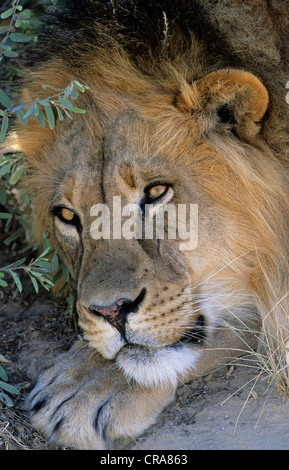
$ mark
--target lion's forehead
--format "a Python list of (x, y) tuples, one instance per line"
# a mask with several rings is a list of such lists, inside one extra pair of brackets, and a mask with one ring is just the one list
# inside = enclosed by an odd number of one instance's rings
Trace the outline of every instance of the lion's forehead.
[[(81, 205), (90, 206), (95, 203), (107, 201), (113, 196), (124, 196), (134, 191), (142, 191), (148, 184), (161, 181), (174, 184), (181, 180), (185, 182), (186, 178), (186, 171), (183, 163), (178, 165), (178, 156), (161, 149), (158, 145), (154, 130), (150, 124), (131, 112), (129, 114), (123, 113), (111, 123), (106, 123), (105, 127), (100, 130), (97, 115), (90, 113), (83, 121), (80, 133), (77, 122), (68, 126), (55, 144), (53, 151), (62, 157), (56, 159), (64, 172), (64, 176), (60, 186), (60, 193), (76, 208), (81, 202)], [(97, 123), (93, 126), (92, 119)]]

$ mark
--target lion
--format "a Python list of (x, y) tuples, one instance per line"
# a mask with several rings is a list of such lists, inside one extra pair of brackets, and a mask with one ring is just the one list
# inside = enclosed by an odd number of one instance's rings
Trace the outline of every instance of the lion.
[[(53, 444), (79, 449), (108, 449), (117, 438), (138, 436), (157, 420), (160, 413), (174, 398), (178, 384), (192, 380), (245, 354), (254, 354), (260, 337), (268, 339), (285, 353), (288, 336), (289, 233), (288, 108), (286, 99), (288, 35), (287, 18), (282, 1), (268, 2), (264, 0), (217, 2), (198, 0), (170, 2), (80, 0), (72, 3), (52, 21), (52, 29), (44, 34), (37, 52), (29, 58), (32, 64), (24, 85), (23, 103), (45, 96), (42, 83), (61, 89), (75, 79), (89, 88), (76, 102), (87, 112), (57, 123), (54, 130), (42, 128), (30, 118), (27, 127), (18, 126), (15, 137), (15, 147), (24, 154), (36, 213), (33, 218), (35, 238), (40, 242), (44, 231), (49, 231), (53, 245), (66, 265), (77, 287), (77, 313), (86, 340), (59, 356), (54, 365), (41, 373), (27, 400), (32, 422)], [(106, 236), (100, 229), (97, 205), (108, 208), (110, 225), (115, 198), (129, 209), (120, 222), (128, 221), (132, 206), (139, 209), (138, 223), (151, 213), (153, 222), (169, 206), (197, 207), (193, 246), (188, 249), (178, 230), (175, 237), (169, 237), (169, 214), (164, 220), (164, 236), (142, 236)], [(189, 227), (189, 211), (184, 224)]]

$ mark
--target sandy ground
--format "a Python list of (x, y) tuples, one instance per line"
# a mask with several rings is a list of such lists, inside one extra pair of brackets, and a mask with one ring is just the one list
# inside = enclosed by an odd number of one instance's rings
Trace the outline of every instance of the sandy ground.
[[(246, 365), (245, 361), (239, 360), (235, 366), (227, 366), (189, 384), (185, 384), (178, 389), (175, 400), (162, 414), (157, 423), (142, 436), (130, 441), (120, 441), (116, 443), (116, 449), (145, 450), (279, 450), (289, 449), (289, 403), (283, 400), (274, 387), (268, 387), (268, 379), (260, 373), (257, 364)], [(14, 408), (0, 407), (0, 450), (13, 449), (43, 450), (52, 449), (41, 435), (30, 426), (28, 418), (23, 408), (23, 402), (28, 389), (39, 369), (60, 351), (69, 347), (78, 333), (74, 318), (63, 315), (64, 305), (58, 304), (46, 293), (36, 297), (28, 282), (23, 294), (18, 294), (12, 282), (0, 298), (0, 351), (10, 362), (4, 365), (9, 378), (9, 382), (20, 389), (21, 394), (14, 399)]]

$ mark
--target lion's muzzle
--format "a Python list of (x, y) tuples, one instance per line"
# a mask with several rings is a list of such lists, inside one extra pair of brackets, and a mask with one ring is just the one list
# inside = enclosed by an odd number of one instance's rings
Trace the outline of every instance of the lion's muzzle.
[(118, 330), (124, 340), (126, 341), (125, 328), (126, 319), (128, 314), (137, 312), (140, 304), (145, 297), (146, 289), (143, 289), (137, 298), (133, 301), (126, 298), (122, 298), (114, 302), (110, 305), (106, 306), (93, 304), (88, 307), (89, 312), (95, 315), (100, 315), (106, 320), (114, 327)]

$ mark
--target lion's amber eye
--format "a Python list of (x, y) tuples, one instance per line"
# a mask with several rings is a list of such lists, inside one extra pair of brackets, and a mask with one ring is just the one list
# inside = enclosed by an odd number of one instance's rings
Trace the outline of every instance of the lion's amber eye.
[(167, 185), (158, 185), (151, 187), (148, 192), (148, 194), (151, 199), (156, 199), (163, 195), (166, 191), (167, 189)]
[(80, 218), (73, 210), (63, 206), (56, 206), (51, 209), (51, 214), (58, 219), (63, 223), (69, 225), (69, 226), (73, 226), (80, 232), (82, 229), (81, 221)]
[(60, 213), (62, 218), (68, 222), (72, 221), (74, 219), (75, 215), (75, 213), (73, 211), (66, 208), (62, 208)]

